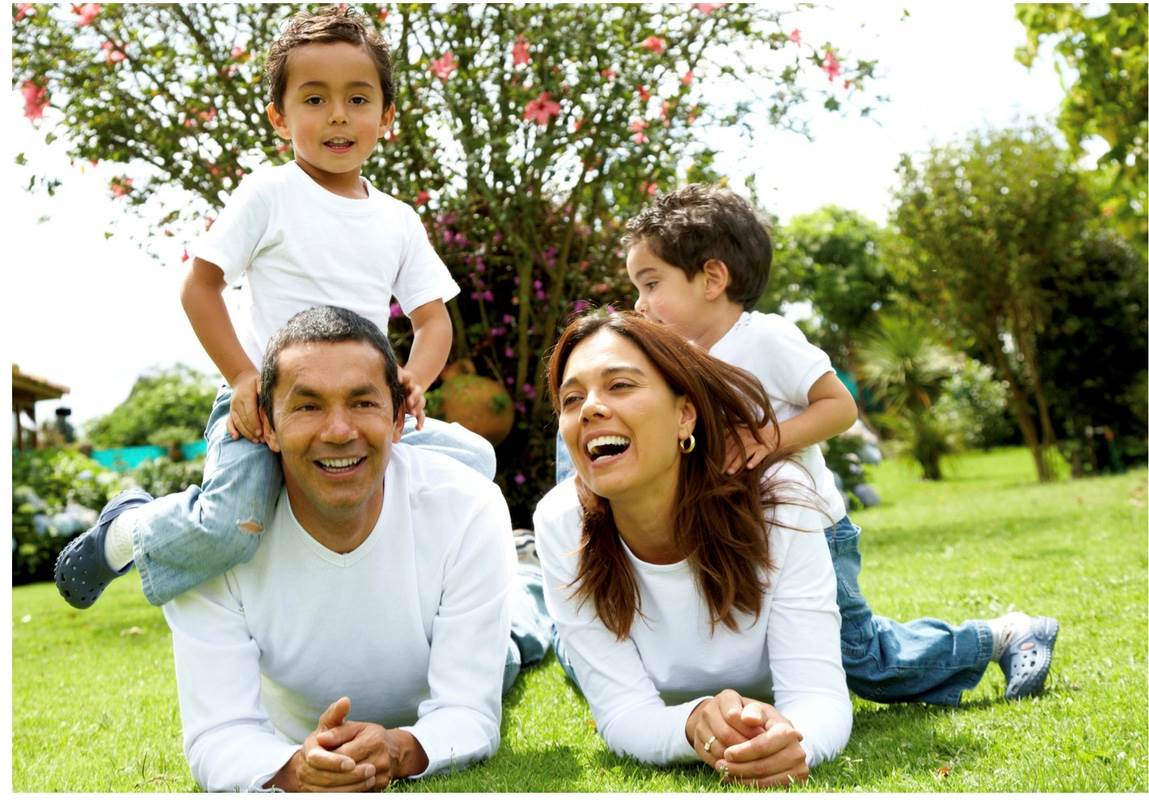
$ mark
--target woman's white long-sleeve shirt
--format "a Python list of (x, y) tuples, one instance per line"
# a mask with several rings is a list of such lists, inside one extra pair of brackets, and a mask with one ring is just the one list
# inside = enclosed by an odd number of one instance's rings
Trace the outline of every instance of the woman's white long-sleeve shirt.
[[(669, 565), (646, 564), (625, 549), (638, 584), (641, 616), (636, 616), (627, 639), (620, 641), (597, 618), (590, 599), (580, 605), (570, 586), (576, 575), (581, 534), (581, 511), (572, 478), (547, 493), (534, 514), (537, 552), (543, 567), (546, 603), (605, 742), (612, 750), (656, 765), (698, 758), (685, 732), (687, 718), (701, 700), (729, 687), (744, 696), (772, 703), (802, 735), (808, 766), (834, 758), (847, 745), (853, 718), (840, 653), (840, 619), (836, 603), (836, 582), (819, 512), (802, 505), (779, 505), (774, 512), (775, 527), (769, 534), (769, 555), (772, 566), (760, 617), (742, 616), (736, 632), (719, 623), (712, 632), (706, 604), (686, 561)], [(771, 469), (770, 474), (801, 485), (810, 479), (789, 461)]]
[(336, 554), (313, 539), (296, 521), (285, 492), (252, 560), (183, 594), (163, 607), (172, 634), (186, 757), (196, 780), (205, 790), (256, 791), (280, 769), (314, 728), (323, 709), (344, 694), (352, 698), (349, 719), (407, 729), (420, 742), (430, 762), (423, 775), (490, 756), (498, 749), (502, 679), (511, 630), (507, 597), (514, 571), (510, 521), (504, 499), (495, 485), (460, 464), (433, 452), (395, 445), (385, 475), (385, 498), (380, 520), (365, 542), (348, 554)]

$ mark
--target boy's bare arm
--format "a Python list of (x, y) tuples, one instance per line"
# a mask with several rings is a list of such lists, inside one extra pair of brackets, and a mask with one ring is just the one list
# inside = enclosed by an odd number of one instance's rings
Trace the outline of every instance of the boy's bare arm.
[(422, 429), (424, 400), (423, 392), (433, 383), (444, 367), (452, 344), (453, 332), (449, 314), (442, 299), (435, 299), (415, 309), (410, 315), (414, 335), (408, 361), (401, 373), (401, 379), (410, 390), (406, 402), (408, 412), (416, 417), (418, 427)]
[(827, 372), (815, 382), (808, 392), (809, 406), (799, 415), (779, 424), (780, 437), (779, 444), (785, 452), (794, 452), (836, 436), (849, 429), (857, 419), (857, 406), (849, 392), (833, 372)]
[(261, 441), (262, 433), (258, 413), (258, 384), (259, 374), (240, 344), (222, 296), (225, 285), (223, 271), (212, 263), (196, 258), (184, 281), (181, 293), (181, 302), (197, 337), (234, 392), (227, 429), (234, 439), (242, 435), (252, 441)]

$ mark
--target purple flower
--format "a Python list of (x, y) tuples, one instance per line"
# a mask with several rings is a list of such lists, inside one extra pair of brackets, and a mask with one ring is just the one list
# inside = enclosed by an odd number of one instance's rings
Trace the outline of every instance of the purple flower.
[(508, 313), (503, 316), (503, 323), (509, 325), (514, 323), (514, 317)]
[(495, 298), (491, 290), (485, 290), (482, 294), (484, 300), (488, 302), (494, 302)]
[(398, 302), (393, 301), (390, 307), (390, 318), (399, 318), (403, 316), (403, 311), (401, 307)]
[(535, 399), (537, 393), (535, 388), (530, 384), (528, 383), (523, 385), (522, 390), (524, 395), (529, 399)]
[(514, 387), (514, 377), (506, 377), (505, 380), (506, 385), (509, 389)]
[(541, 301), (545, 301), (548, 297), (546, 292), (541, 289), (536, 289), (535, 297)]
[(575, 313), (580, 313), (590, 308), (590, 302), (584, 299), (579, 299), (574, 302), (573, 308)]
[(527, 478), (521, 473), (517, 473), (514, 478), (515, 483), (520, 486), (525, 485)]
[(504, 353), (507, 358), (514, 358), (515, 354), (512, 347), (507, 346)]

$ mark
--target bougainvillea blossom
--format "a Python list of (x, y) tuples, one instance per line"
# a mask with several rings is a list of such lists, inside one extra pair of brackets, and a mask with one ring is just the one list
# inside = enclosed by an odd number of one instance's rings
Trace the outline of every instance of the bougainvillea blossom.
[(789, 37), (790, 41), (797, 45), (801, 45), (801, 34), (800, 29), (795, 28), (790, 32)]
[(449, 51), (431, 63), (431, 71), (436, 77), (445, 82), (450, 78), (451, 74), (457, 70), (458, 64), (456, 59), (453, 53)]
[(662, 38), (655, 36), (650, 36), (641, 43), (641, 47), (659, 54), (664, 53), (666, 49), (666, 42)]
[(828, 49), (822, 63), (822, 68), (831, 82), (841, 73), (840, 64), (836, 58), (832, 50)]
[(533, 121), (542, 127), (547, 125), (551, 117), (558, 115), (561, 109), (557, 102), (551, 99), (549, 92), (544, 92), (526, 104), (523, 116), (524, 120)]
[(38, 86), (32, 80), (26, 80), (21, 87), (24, 103), (24, 113), (26, 118), (31, 121), (42, 119), (44, 109), (49, 105), (48, 93), (47, 88)]
[(519, 34), (516, 38), (512, 51), (513, 64), (515, 67), (526, 64), (530, 61), (530, 56), (529, 45), (523, 35)]

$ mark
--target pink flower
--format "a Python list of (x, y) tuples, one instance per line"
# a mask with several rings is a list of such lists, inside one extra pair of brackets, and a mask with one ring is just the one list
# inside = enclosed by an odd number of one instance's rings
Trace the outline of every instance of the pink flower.
[(708, 15), (717, 9), (723, 7), (727, 3), (695, 3), (694, 8), (704, 15)]
[(448, 51), (442, 55), (439, 59), (433, 61), (430, 68), (432, 73), (442, 81), (446, 82), (458, 66), (457, 60), (452, 52)]
[(389, 10), (386, 8), (381, 8), (377, 13), (377, 18), (381, 23), (386, 21), (386, 20), (389, 15)]
[(187, 262), (190, 257), (186, 247), (186, 245), (183, 250), (182, 255), (180, 260), (182, 264), (183, 263)]
[(665, 52), (666, 48), (666, 44), (664, 40), (656, 36), (650, 36), (640, 44), (642, 47), (655, 53), (661, 54)]
[(33, 3), (21, 3), (17, 5), (14, 21), (19, 22), (27, 16), (34, 15), (35, 11)]
[(642, 184), (642, 189), (647, 195), (653, 196), (657, 193), (658, 185), (652, 182)]
[(638, 85), (636, 89), (638, 91), (641, 102), (646, 103), (651, 97), (650, 92), (642, 85)]
[(694, 77), (693, 73), (690, 69), (682, 76), (681, 81), (682, 85), (688, 87), (693, 83)]
[(416, 195), (414, 202), (416, 206), (420, 206), (424, 204), (429, 201), (430, 197), (429, 193), (425, 190), (420, 190)]
[(26, 80), (21, 87), (25, 106), (24, 111), (25, 117), (32, 121), (42, 118), (44, 109), (49, 105), (47, 88), (36, 85), (32, 80)]
[(800, 30), (796, 28), (790, 32), (789, 37), (790, 41), (797, 45), (801, 45), (801, 37)]
[(122, 61), (126, 58), (125, 54), (110, 41), (105, 41), (101, 46), (101, 50), (105, 51), (105, 59), (108, 64), (113, 64)]
[(669, 117), (670, 105), (670, 101), (663, 101), (661, 106), (660, 115), (662, 121), (665, 126), (670, 126), (670, 121)]
[(72, 12), (77, 15), (77, 25), (83, 27), (91, 24), (99, 14), (101, 7), (99, 3), (88, 3), (82, 4), (72, 5)]
[(512, 50), (513, 64), (515, 66), (526, 64), (530, 61), (529, 46), (523, 35), (519, 34), (516, 38), (515, 44)]
[(822, 63), (822, 68), (831, 82), (841, 73), (840, 64), (836, 58), (832, 50), (828, 49)]
[(282, 154), (288, 151), (290, 146), (286, 141), (280, 143), (276, 148), (277, 154)]
[(561, 109), (557, 102), (551, 99), (549, 92), (544, 92), (526, 104), (523, 118), (534, 122), (541, 126), (547, 126), (551, 117), (558, 115)]
[(641, 144), (646, 142), (650, 139), (644, 134), (644, 130), (649, 126), (648, 122), (641, 120), (635, 120), (630, 123), (629, 130), (635, 133), (633, 140), (636, 144)]
[(601, 76), (609, 81), (614, 80), (618, 75), (617, 71), (612, 68), (608, 67), (599, 72)]
[(232, 50), (230, 55), (232, 59), (238, 61), (247, 59), (248, 54), (247, 50), (240, 45), (236, 45)]
[(398, 303), (393, 301), (390, 306), (390, 317), (397, 319), (403, 317), (403, 311), (401, 307)]
[(527, 478), (521, 473), (517, 473), (514, 478), (515, 483), (519, 486), (525, 485)]

